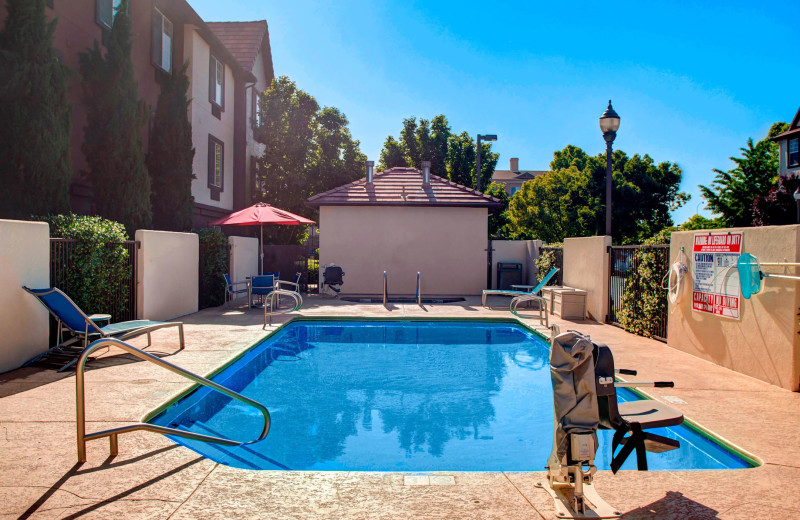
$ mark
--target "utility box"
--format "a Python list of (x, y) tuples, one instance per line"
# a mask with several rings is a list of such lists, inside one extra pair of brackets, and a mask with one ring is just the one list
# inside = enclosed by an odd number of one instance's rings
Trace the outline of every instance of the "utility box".
[(522, 263), (517, 263), (497, 262), (497, 289), (504, 290), (511, 290), (511, 285), (518, 285), (522, 284)]

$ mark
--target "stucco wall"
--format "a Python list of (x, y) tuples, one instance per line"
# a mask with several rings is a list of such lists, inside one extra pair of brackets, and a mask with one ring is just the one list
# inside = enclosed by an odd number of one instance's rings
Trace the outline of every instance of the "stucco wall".
[(137, 315), (138, 319), (167, 320), (198, 311), (198, 301), (199, 239), (197, 234), (144, 230), (136, 230), (135, 239), (141, 243), (137, 253), (137, 272), (138, 276), (137, 297)]
[[(695, 231), (672, 233), (669, 258), (676, 259), (682, 246), (689, 256), (689, 274), (680, 302), (669, 305), (668, 342), (670, 346), (739, 372), (790, 390), (798, 390), (800, 375), (800, 343), (798, 335), (798, 281), (770, 278), (763, 280), (761, 291), (750, 298), (740, 300), (740, 321), (693, 311), (691, 301), (691, 278), (693, 270), (691, 252)], [(742, 251), (754, 255), (762, 262), (800, 262), (800, 225), (753, 228), (736, 228), (715, 231), (743, 231)], [(762, 272), (784, 274), (783, 267), (762, 266)], [(800, 269), (788, 268), (785, 274), (799, 274)]]
[[(187, 74), (190, 79), (190, 118), (192, 125), (192, 139), (195, 149), (193, 168), (196, 178), (192, 182), (192, 193), (196, 203), (204, 204), (229, 210), (233, 210), (233, 168), (234, 146), (234, 79), (232, 70), (229, 64), (225, 63), (224, 109), (219, 120), (212, 113), (212, 106), (209, 100), (209, 70), (210, 48), (208, 44), (192, 26), (187, 25), (184, 34), (184, 52), (189, 63)], [(224, 143), (224, 155), (223, 190), (218, 201), (211, 199), (211, 191), (208, 185), (208, 149), (209, 133)]]
[(329, 207), (320, 208), (320, 281), (324, 265), (332, 263), (341, 266), (346, 273), (342, 292), (346, 294), (382, 294), (382, 272), (388, 271), (390, 294), (415, 294), (416, 272), (421, 272), (423, 295), (456, 295), (479, 294), (486, 286), (488, 215), (486, 208), (374, 207)]
[(611, 245), (611, 237), (605, 236), (596, 236), (594, 237), (568, 238), (564, 240), (563, 279), (564, 285), (587, 291), (586, 310), (589, 318), (600, 322), (604, 322), (608, 313), (608, 289), (609, 265), (607, 247)]
[(492, 288), (497, 288), (497, 262), (509, 263), (522, 263), (522, 274), (521, 283), (535, 285), (537, 272), (535, 261), (538, 256), (538, 248), (541, 244), (541, 241), (535, 240), (492, 240), (493, 251), (492, 262)]
[(243, 282), (247, 276), (258, 274), (258, 247), (259, 241), (257, 238), (232, 236), (228, 238), (230, 246), (230, 275), (233, 282)]
[(22, 289), (23, 285), (33, 288), (46, 288), (50, 286), (49, 256), (49, 227), (46, 223), (0, 220), (0, 309), (0, 328), (3, 332), (0, 336), (0, 373), (19, 367), (26, 361), (45, 351), (48, 347), (49, 333), (48, 311), (37, 300)]

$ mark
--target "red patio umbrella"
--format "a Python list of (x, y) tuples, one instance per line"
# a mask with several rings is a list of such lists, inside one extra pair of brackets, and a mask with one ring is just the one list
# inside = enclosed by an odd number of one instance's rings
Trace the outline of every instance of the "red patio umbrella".
[(259, 225), (261, 229), (260, 232), (260, 272), (263, 272), (263, 224), (288, 225), (315, 224), (315, 222), (306, 218), (281, 209), (277, 208), (265, 203), (258, 203), (247, 208), (240, 210), (220, 219), (208, 223), (213, 226), (230, 225), (237, 225), (241, 226), (252, 225)]

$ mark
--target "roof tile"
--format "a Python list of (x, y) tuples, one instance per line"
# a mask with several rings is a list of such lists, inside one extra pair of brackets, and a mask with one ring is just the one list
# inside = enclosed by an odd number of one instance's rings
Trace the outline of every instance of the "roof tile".
[(205, 22), (214, 34), (231, 53), (246, 72), (252, 72), (264, 38), (267, 32), (267, 24), (265, 20), (249, 22)]

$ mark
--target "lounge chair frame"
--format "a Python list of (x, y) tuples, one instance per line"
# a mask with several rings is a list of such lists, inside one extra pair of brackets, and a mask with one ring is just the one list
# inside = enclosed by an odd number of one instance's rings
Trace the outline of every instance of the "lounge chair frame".
[[(149, 325), (143, 325), (111, 332), (102, 330), (107, 327), (100, 327), (66, 294), (55, 286), (44, 290), (31, 289), (23, 285), (25, 291), (37, 298), (58, 323), (58, 344), (27, 362), (22, 366), (28, 366), (54, 351), (73, 345), (82, 339), (83, 343), (81, 350), (85, 350), (88, 346), (90, 337), (98, 336), (94, 339), (117, 339), (122, 341), (143, 334), (147, 334), (148, 347), (152, 345), (151, 333), (156, 330), (169, 327), (178, 327), (179, 333), (180, 350), (185, 349), (183, 322), (158, 322), (147, 320), (135, 320), (131, 322), (120, 322), (112, 325), (120, 326), (129, 323), (149, 323)], [(62, 296), (84, 320), (85, 328), (81, 330), (76, 330), (63, 320), (41, 297), (54, 293)], [(65, 370), (77, 362), (78, 357), (59, 369), (59, 373)], [(64, 341), (63, 336), (64, 328), (75, 335)]]
[(497, 289), (487, 289), (482, 291), (482, 306), (486, 308), (486, 302), (487, 296), (493, 295), (519, 297), (524, 296), (537, 295), (541, 290), (558, 271), (558, 268), (551, 269), (535, 287), (529, 291), (520, 291)]

